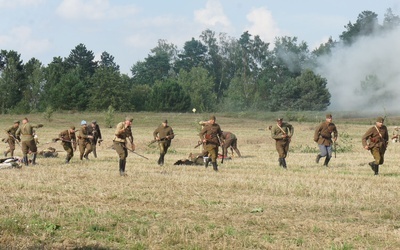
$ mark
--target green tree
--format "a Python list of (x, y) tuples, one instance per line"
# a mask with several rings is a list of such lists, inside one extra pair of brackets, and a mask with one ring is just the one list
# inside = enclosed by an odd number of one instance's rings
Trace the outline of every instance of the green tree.
[(61, 57), (54, 57), (52, 62), (47, 65), (44, 70), (45, 77), (45, 81), (43, 89), (43, 97), (40, 103), (41, 109), (45, 109), (48, 107), (52, 107), (55, 109), (61, 108), (60, 105), (64, 104), (59, 100), (63, 98), (62, 97), (59, 91), (61, 90), (63, 92), (68, 90), (68, 88), (64, 89), (61, 89), (60, 85), (61, 79), (67, 71), (66, 65)]
[(177, 79), (178, 83), (182, 86), (185, 92), (189, 95), (191, 102), (191, 107), (196, 108), (199, 112), (203, 112), (212, 111), (216, 110), (217, 96), (214, 90), (214, 78), (210, 77), (207, 70), (203, 68), (199, 67), (194, 67), (188, 72), (181, 70)]
[(27, 111), (38, 110), (39, 108), (39, 103), (42, 98), (43, 88), (45, 83), (45, 79), (44, 68), (42, 64), (38, 59), (32, 58), (26, 63), (24, 68), (25, 70), (26, 78), (27, 82), (27, 86), (24, 91), (23, 96), (23, 100), (21, 100)]
[(180, 71), (182, 69), (186, 71), (190, 71), (193, 67), (204, 67), (205, 63), (207, 48), (206, 46), (201, 43), (202, 42), (193, 38), (189, 41), (185, 42), (184, 47), (182, 52), (178, 54), (178, 58), (179, 58), (175, 64), (176, 71)]
[(163, 112), (184, 112), (189, 110), (191, 102), (189, 95), (185, 92), (181, 85), (179, 85), (174, 79), (170, 78), (164, 81), (157, 81), (153, 87), (147, 103), (148, 108), (150, 111)]
[[(12, 51), (1, 50), (0, 54), (2, 55), (3, 61), (3, 68), (1, 72), (0, 79), (0, 89), (2, 90), (2, 94), (0, 96), (0, 107), (3, 114), (13, 109), (18, 102), (23, 99), (23, 91), (26, 89), (25, 82), (24, 66), (19, 54), (15, 51), (11, 50)], [(26, 110), (22, 110), (19, 112), (23, 112)]]
[(399, 27), (400, 25), (400, 18), (399, 16), (394, 14), (391, 8), (388, 8), (386, 12), (384, 18), (383, 25), (383, 29), (386, 30), (392, 30)]
[(367, 36), (373, 34), (381, 29), (380, 28), (378, 21), (378, 15), (375, 13), (371, 11), (363, 11), (363, 12), (359, 14), (357, 19), (355, 23), (353, 25), (350, 21), (346, 26), (345, 25), (346, 31), (341, 32), (343, 33), (338, 37), (346, 44), (349, 45), (353, 43), (358, 38), (362, 36)]

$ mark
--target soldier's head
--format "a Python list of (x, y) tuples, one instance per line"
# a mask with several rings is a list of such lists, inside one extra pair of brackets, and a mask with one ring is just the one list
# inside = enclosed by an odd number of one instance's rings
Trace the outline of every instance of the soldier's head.
[(83, 127), (87, 127), (87, 122), (84, 120), (81, 121), (81, 126)]
[(162, 123), (163, 127), (167, 127), (168, 126), (168, 122), (166, 118)]
[(278, 117), (277, 119), (277, 123), (278, 125), (282, 125), (283, 121), (283, 118), (282, 117)]
[(125, 125), (127, 126), (131, 126), (133, 121), (133, 118), (129, 116), (128, 115), (125, 119)]
[(20, 121), (19, 120), (15, 120), (14, 123), (13, 127), (14, 125), (14, 127), (18, 127), (20, 123)]
[(209, 121), (210, 124), (214, 124), (216, 120), (216, 117), (213, 115), (211, 115)]
[(69, 132), (71, 133), (75, 133), (75, 126), (70, 126)]
[(328, 122), (332, 122), (332, 115), (330, 114), (326, 114), (326, 121)]
[(378, 128), (382, 127), (382, 126), (384, 122), (384, 118), (382, 117), (377, 117), (376, 121), (376, 125)]
[(22, 123), (24, 124), (28, 123), (28, 118), (24, 117), (26, 118), (23, 118)]

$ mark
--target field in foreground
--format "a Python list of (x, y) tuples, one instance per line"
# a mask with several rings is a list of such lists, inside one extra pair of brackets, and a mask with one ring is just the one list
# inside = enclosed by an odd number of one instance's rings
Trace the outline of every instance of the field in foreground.
[[(396, 202), (400, 194), (400, 172), (398, 158), (400, 144), (390, 143), (380, 175), (375, 177), (367, 164), (372, 158), (368, 151), (362, 149), (360, 139), (373, 120), (357, 121), (355, 125), (344, 119), (334, 119), (340, 133), (339, 146), (340, 151), (327, 168), (314, 162), (317, 148), (312, 139), (316, 122), (291, 122), (296, 129), (288, 159), (288, 170), (279, 169), (274, 142), (266, 129), (273, 121), (217, 116), (217, 121), (225, 131), (232, 131), (237, 135), (239, 148), (244, 156), (220, 163), (218, 173), (200, 166), (173, 166), (174, 161), (185, 158), (191, 153), (198, 153), (200, 149), (193, 149), (197, 143), (199, 127), (196, 123), (209, 115), (185, 114), (165, 114), (135, 113), (133, 128), (138, 153), (147, 156), (149, 161), (131, 153), (127, 160), (128, 177), (119, 177), (117, 153), (110, 148), (115, 128), (104, 128), (104, 118), (99, 114), (70, 114), (54, 115), (52, 122), (45, 122), (40, 115), (29, 116), (32, 123), (43, 123), (44, 127), (38, 130), (40, 143), (39, 148), (55, 147), (59, 152), (59, 158), (38, 158), (38, 166), (19, 169), (0, 169), (0, 249), (353, 249), (400, 249), (400, 203)], [(77, 127), (82, 119), (89, 121), (96, 119), (101, 126), (104, 142), (98, 149), (98, 158), (81, 162), (76, 154), (69, 165), (63, 165), (65, 154), (60, 144), (50, 142), (61, 131), (73, 124)], [(148, 147), (154, 129), (166, 117), (177, 135), (166, 157), (166, 166), (157, 166), (158, 150), (154, 144)], [(2, 116), (0, 127), (7, 128), (18, 116)], [(123, 114), (116, 116), (116, 122), (123, 119)], [(6, 144), (1, 144), (0, 150), (6, 150)], [(19, 146), (16, 155), (21, 155)], [(391, 134), (394, 126), (389, 126)]]

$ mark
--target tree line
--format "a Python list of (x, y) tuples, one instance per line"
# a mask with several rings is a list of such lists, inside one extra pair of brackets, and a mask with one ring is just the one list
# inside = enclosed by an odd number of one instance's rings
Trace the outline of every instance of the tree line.
[(198, 112), (260, 110), (270, 111), (305, 110), (325, 110), (330, 104), (330, 94), (327, 88), (327, 80), (312, 71), (318, 64), (319, 57), (333, 53), (335, 46), (350, 46), (359, 38), (380, 34), (398, 28), (400, 24), (400, 18), (388, 9), (381, 25), (378, 21), (378, 15), (370, 10), (360, 13), (355, 23), (348, 23), (336, 42), (332, 38), (311, 52), (306, 42), (288, 36), (276, 37), (273, 46), (246, 31), (238, 38), (229, 37), (224, 33), (217, 34), (209, 29), (202, 32), (198, 39), (193, 38), (185, 43), (182, 49), (173, 44), (161, 39), (144, 60), (134, 63), (131, 69), (132, 76), (122, 74), (113, 56), (106, 52), (102, 53), (99, 61), (95, 61), (94, 53), (83, 44), (78, 44), (66, 58), (56, 57), (46, 66), (34, 57), (24, 64), (20, 55), (17, 51), (0, 50), (0, 105), (1, 113), (20, 113), (39, 112), (50, 108), (54, 110), (102, 111), (112, 107), (119, 111), (187, 112), (195, 108)]

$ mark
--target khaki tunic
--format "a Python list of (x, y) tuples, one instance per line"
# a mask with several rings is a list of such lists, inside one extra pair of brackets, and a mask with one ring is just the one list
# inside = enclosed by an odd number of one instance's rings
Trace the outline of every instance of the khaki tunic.
[(75, 133), (72, 133), (68, 130), (63, 130), (65, 131), (60, 132), (59, 136), (62, 140), (62, 142), (61, 143), (64, 149), (67, 153), (67, 159), (71, 159), (73, 156), (73, 152), (74, 152), (73, 148), (76, 147), (76, 137)]
[(24, 156), (26, 156), (29, 152), (30, 151), (35, 154), (37, 151), (36, 143), (35, 142), (33, 133), (33, 129), (42, 127), (42, 125), (41, 124), (35, 125), (28, 122), (27, 123), (20, 125), (17, 131), (16, 132), (16, 136), (21, 138), (21, 144), (22, 151)]
[[(168, 124), (165, 128), (163, 125), (161, 125), (153, 132), (153, 136), (155, 140), (157, 136), (161, 139), (158, 142), (159, 147), (160, 151), (160, 154), (166, 154), (169, 147), (170, 147), (171, 143), (171, 141), (174, 137), (174, 133), (172, 127), (168, 126)], [(166, 138), (168, 135), (169, 139)]]
[[(285, 122), (284, 121), (280, 127), (276, 124), (271, 129), (271, 136), (276, 142), (276, 149), (280, 158), (286, 158), (289, 148), (290, 141), (290, 137), (292, 137), (294, 132), (294, 127), (290, 124)], [(283, 139), (283, 135), (285, 135), (285, 134), (289, 136), (284, 138)]]
[(79, 131), (79, 135), (78, 138), (79, 144), (80, 158), (82, 161), (84, 155), (85, 156), (86, 156), (93, 151), (92, 150), (90, 139), (87, 137), (90, 135), (87, 126), (82, 126)]
[(215, 123), (213, 124), (207, 123), (204, 127), (199, 134), (201, 140), (206, 139), (207, 141), (206, 140), (205, 150), (207, 151), (212, 162), (216, 162), (216, 160), (218, 156), (218, 148), (220, 144), (220, 139), (219, 139), (222, 135), (222, 131), (219, 125)]
[(387, 147), (388, 139), (389, 139), (387, 127), (384, 125), (382, 125), (381, 128), (374, 126), (368, 129), (362, 138), (362, 143), (363, 147), (368, 146), (369, 149), (374, 158), (376, 164), (378, 165), (383, 164), (384, 160), (384, 155)]
[(121, 160), (125, 160), (128, 155), (128, 151), (126, 146), (126, 142), (128, 138), (133, 146), (133, 137), (131, 129), (131, 126), (125, 127), (125, 122), (121, 122), (117, 124), (115, 132), (115, 136), (113, 140), (113, 144), (115, 149)]
[(15, 127), (14, 125), (9, 128), (5, 130), (8, 135), (9, 135), (6, 142), (8, 142), (10, 149), (10, 151), (14, 151), (15, 149), (15, 145), (16, 133), (19, 127)]
[[(314, 141), (316, 142), (320, 145), (330, 146), (332, 143), (332, 138), (336, 138), (338, 137), (338, 134), (337, 129), (334, 123), (324, 122), (322, 122), (316, 129), (314, 135)], [(333, 137), (332, 136), (333, 133)]]

